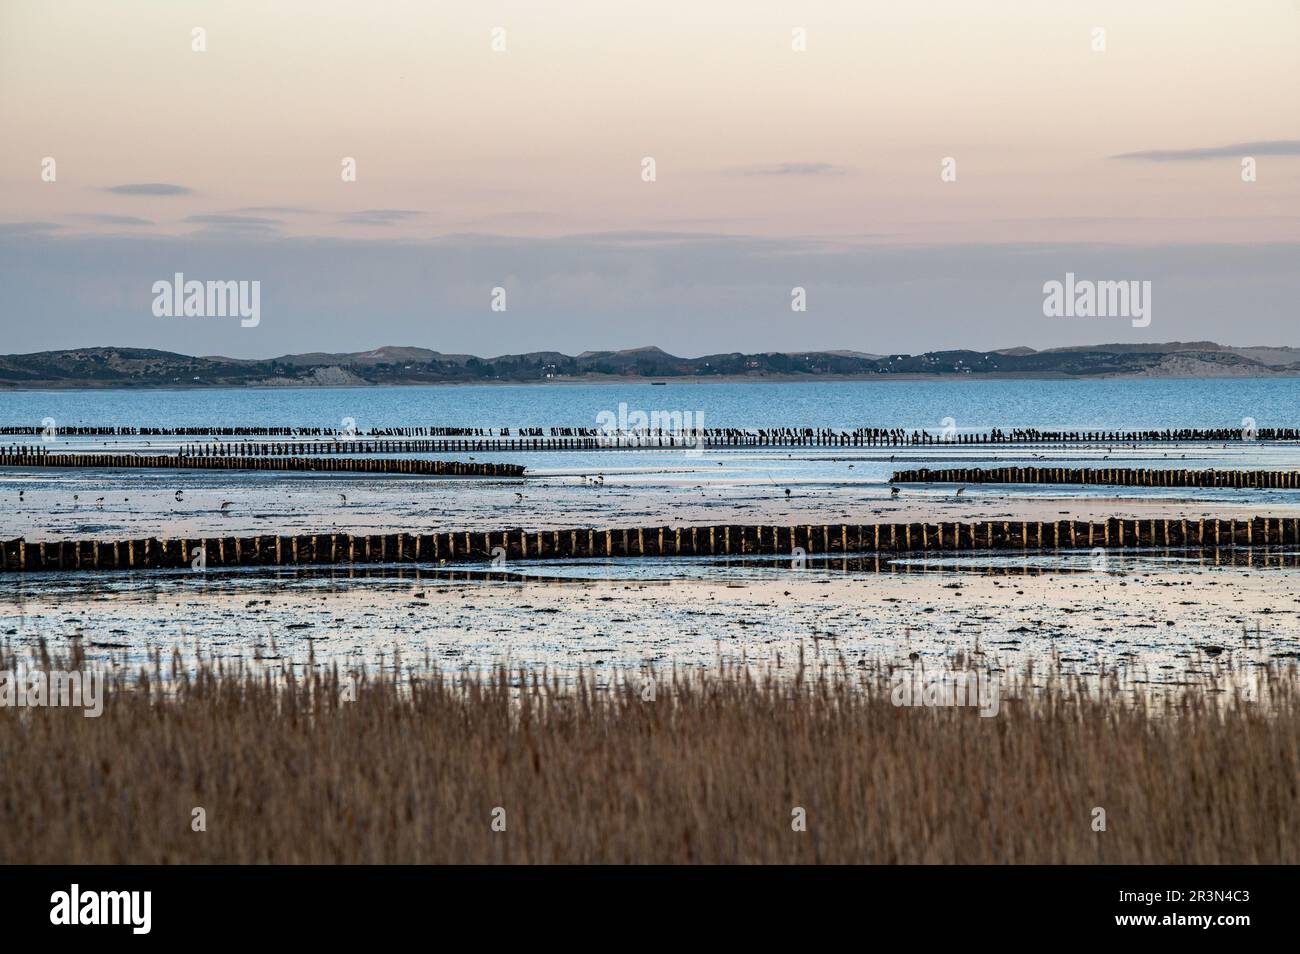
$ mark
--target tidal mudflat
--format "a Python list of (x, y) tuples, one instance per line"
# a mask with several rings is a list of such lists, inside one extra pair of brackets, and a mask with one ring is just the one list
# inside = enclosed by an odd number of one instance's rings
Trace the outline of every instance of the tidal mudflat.
[(874, 660), (903, 665), (975, 654), (990, 668), (1060, 667), (1084, 677), (1114, 670), (1149, 690), (1207, 688), (1227, 672), (1300, 658), (1300, 554), (1285, 551), (1239, 556), (1155, 551), (1109, 556), (1099, 566), (1088, 553), (812, 560), (799, 569), (786, 560), (677, 560), (546, 562), (511, 568), (380, 567), (152, 574), (50, 574), (0, 582), (0, 635), (17, 648), (43, 639), (57, 649), (77, 640), (89, 659), (129, 668), (143, 664), (153, 651), (178, 649), (252, 660), (289, 659), (375, 668), (427, 658), (448, 669), (488, 669), (500, 665), (547, 670), (568, 679), (581, 668), (599, 674), (648, 666), (709, 668), (724, 664), (788, 670), (799, 657), (858, 667)]

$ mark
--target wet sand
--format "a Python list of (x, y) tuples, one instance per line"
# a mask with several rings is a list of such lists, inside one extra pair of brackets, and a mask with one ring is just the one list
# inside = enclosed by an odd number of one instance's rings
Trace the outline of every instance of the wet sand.
[(338, 661), (346, 666), (391, 664), (394, 652), (409, 660), (427, 657), (448, 669), (483, 668), (499, 663), (571, 673), (581, 666), (605, 673), (647, 666), (715, 666), (722, 660), (790, 670), (800, 657), (851, 666), (872, 657), (911, 666), (967, 653), (998, 670), (1031, 661), (1045, 669), (1059, 659), (1065, 671), (1087, 676), (1117, 668), (1134, 684), (1177, 690), (1276, 660), (1300, 660), (1300, 569), (1232, 567), (1154, 557), (1115, 560), (1105, 572), (1050, 572), (1021, 576), (1022, 558), (1003, 558), (988, 566), (900, 574), (790, 568), (784, 563), (737, 567), (702, 561), (643, 561), (528, 567), (526, 575), (388, 568), (294, 572), (167, 573), (110, 579), (57, 574), (0, 583), (0, 634), (18, 647), (45, 637), (55, 649), (78, 637), (93, 660), (139, 666), (153, 649), (213, 652), (246, 658)]

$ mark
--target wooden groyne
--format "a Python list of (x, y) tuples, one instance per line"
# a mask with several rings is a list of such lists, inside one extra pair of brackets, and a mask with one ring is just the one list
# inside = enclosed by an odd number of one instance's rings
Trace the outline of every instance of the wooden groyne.
[(1300, 543), (1300, 518), (1256, 517), (1245, 519), (1112, 519), (1104, 521), (1004, 521), (776, 526), (732, 525), (599, 529), (465, 531), (429, 533), (275, 535), (160, 539), (28, 541), (21, 538), (4, 542), (2, 567), (5, 572), (182, 569), (230, 567), (397, 563), (496, 563), (505, 561), (639, 557), (797, 555), (952, 552), (982, 550), (1034, 551), (1092, 549), (1252, 547)]
[(933, 470), (924, 468), (895, 472), (890, 483), (956, 483), (1112, 485), (1117, 486), (1269, 489), (1300, 489), (1300, 471), (1236, 470), (1198, 470), (1151, 468), (1117, 468), (1008, 467), (1004, 468), (954, 468)]
[(51, 453), (42, 448), (20, 449), (16, 452), (0, 453), (0, 467), (151, 469), (195, 469), (387, 474), (457, 477), (523, 477), (525, 469), (522, 465), (413, 459), (272, 457), (169, 455)]
[[(1275, 441), (1300, 441), (1300, 428), (1193, 428), (1152, 430), (1044, 430), (1032, 428), (997, 428), (967, 432), (945, 429), (910, 429), (898, 427), (822, 428), (793, 427), (605, 430), (597, 427), (509, 427), (491, 428), (415, 426), (379, 427), (344, 433), (332, 428), (261, 425), (216, 427), (199, 425), (155, 427), (73, 425), (55, 427), (54, 435), (68, 437), (168, 437), (210, 438), (211, 445), (238, 442), (242, 455), (357, 453), (367, 452), (548, 451), (616, 449), (767, 447), (900, 447), (946, 445), (972, 446), (1046, 444), (1092, 444)], [(0, 426), (0, 435), (49, 439), (51, 433), (36, 425)], [(247, 440), (259, 436), (286, 438), (282, 444)]]

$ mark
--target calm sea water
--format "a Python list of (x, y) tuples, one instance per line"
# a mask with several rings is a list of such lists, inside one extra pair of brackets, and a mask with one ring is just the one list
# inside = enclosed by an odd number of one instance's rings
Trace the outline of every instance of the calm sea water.
[(1237, 427), (1248, 417), (1260, 427), (1300, 425), (1300, 379), (1179, 379), (730, 382), (670, 381), (663, 387), (644, 382), (577, 385), (242, 389), (155, 391), (71, 391), (7, 392), (0, 396), (0, 424), (38, 424), (52, 416), (60, 426), (87, 424), (150, 426), (258, 424), (339, 428), (344, 418), (353, 418), (360, 429), (404, 425), (487, 427), (596, 426), (597, 415), (626, 403), (629, 410), (702, 413), (705, 427), (840, 427), (878, 426), (940, 429), (945, 418), (952, 418), (959, 432), (1022, 426), (1050, 429), (1147, 429), (1190, 427)]

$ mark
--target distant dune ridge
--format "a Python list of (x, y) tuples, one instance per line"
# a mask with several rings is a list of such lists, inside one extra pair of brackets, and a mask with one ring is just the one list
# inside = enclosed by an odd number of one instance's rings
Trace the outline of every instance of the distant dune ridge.
[(881, 355), (849, 350), (712, 354), (693, 358), (677, 357), (655, 347), (610, 351), (586, 351), (574, 356), (548, 351), (485, 358), (412, 347), (385, 347), (354, 353), (307, 353), (264, 359), (190, 356), (152, 349), (97, 347), (0, 356), (0, 388), (102, 387), (107, 388), (271, 386), (350, 386), (591, 380), (627, 378), (693, 378), (804, 379), (814, 377), (880, 378), (893, 376), (1070, 378), (1075, 377), (1263, 377), (1300, 375), (1300, 349), (1282, 346), (1233, 347), (1207, 342), (1155, 344), (1105, 344), (1036, 350), (1022, 347), (986, 351), (959, 350)]

